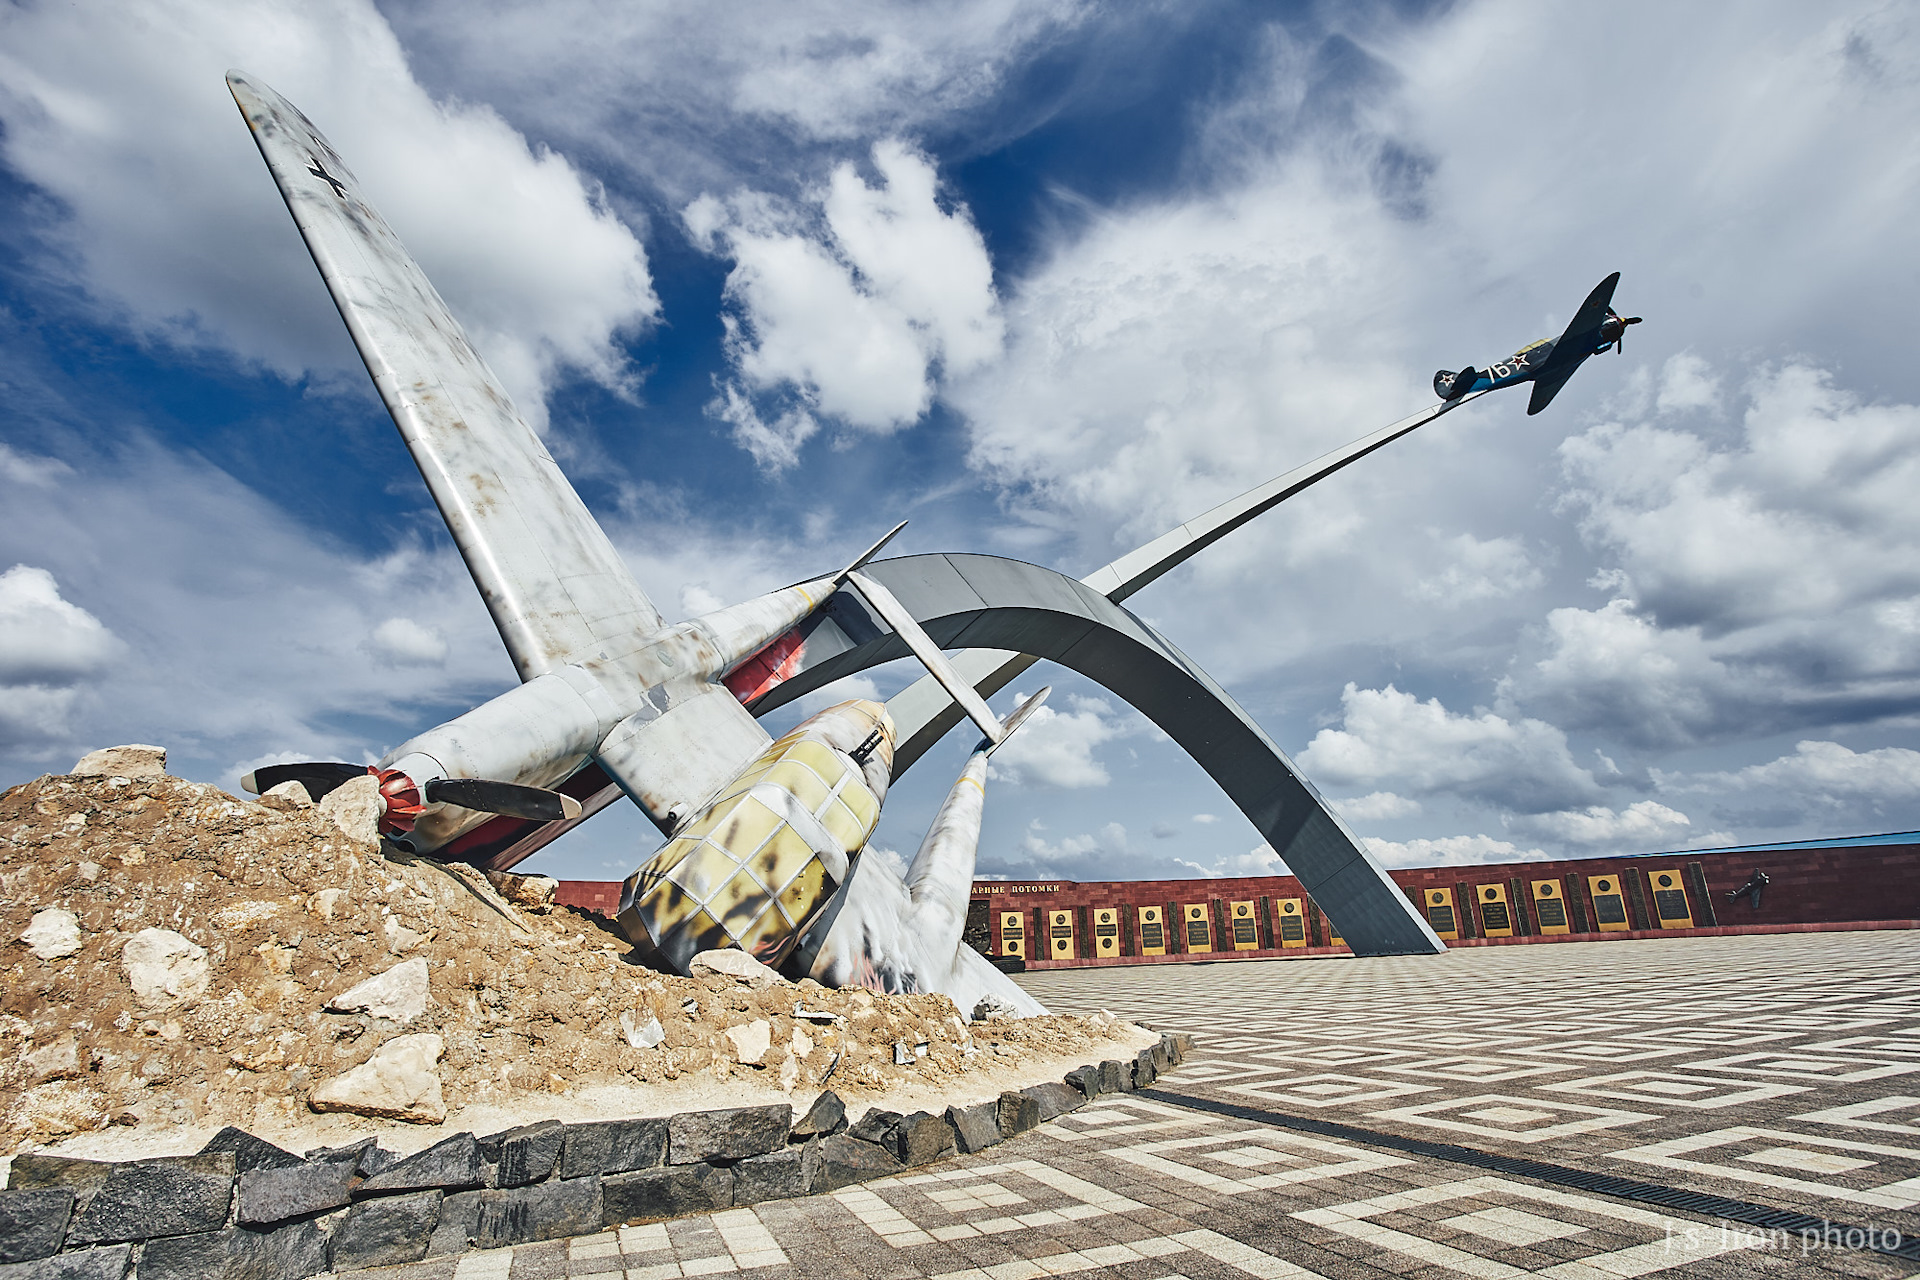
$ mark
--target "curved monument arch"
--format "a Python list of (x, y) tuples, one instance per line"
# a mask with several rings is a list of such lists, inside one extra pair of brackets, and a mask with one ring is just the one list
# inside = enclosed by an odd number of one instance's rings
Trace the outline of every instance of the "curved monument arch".
[[(1060, 663), (1103, 685), (1166, 731), (1221, 786), (1340, 929), (1341, 936), (1357, 954), (1430, 954), (1444, 947), (1382, 868), (1330, 810), (1285, 754), (1207, 673), (1150, 626), (1088, 585), (1049, 569), (1000, 557), (946, 553), (872, 562), (865, 571), (888, 587), (942, 649), (1008, 650)], [(784, 680), (748, 706), (757, 716), (838, 679), (910, 654), (907, 647), (855, 592), (841, 590), (809, 623), (802, 646), (783, 667)]]

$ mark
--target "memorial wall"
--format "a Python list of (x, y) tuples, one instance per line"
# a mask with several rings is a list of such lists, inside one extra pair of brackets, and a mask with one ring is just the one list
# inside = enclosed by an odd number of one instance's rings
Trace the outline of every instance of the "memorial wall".
[[(1692, 932), (1764, 932), (1845, 926), (1920, 927), (1920, 832), (1840, 840), (1604, 858), (1405, 869), (1390, 874), (1448, 945), (1493, 945), (1561, 939), (1655, 936)], [(974, 883), (964, 940), (1009, 968), (1151, 963), (1314, 954), (1343, 949), (1336, 930), (1295, 878), (1273, 877), (1094, 882), (981, 880)], [(561, 902), (611, 915), (618, 906), (618, 882), (561, 881), (556, 897)]]

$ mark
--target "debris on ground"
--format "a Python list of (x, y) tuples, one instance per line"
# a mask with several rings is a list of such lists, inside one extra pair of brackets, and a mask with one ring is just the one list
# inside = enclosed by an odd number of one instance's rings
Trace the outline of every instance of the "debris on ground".
[(783, 980), (743, 954), (706, 958), (697, 977), (668, 976), (642, 967), (611, 920), (552, 902), (550, 883), (522, 885), (463, 866), (381, 853), (356, 802), (314, 805), (287, 793), (252, 802), (150, 770), (159, 747), (97, 752), (129, 773), (46, 776), (0, 795), (0, 940), (6, 983), (0, 998), (0, 1155), (85, 1132), (235, 1124), (258, 1133), (288, 1133), (319, 1121), (322, 1110), (424, 1124), (455, 1121), (465, 1108), (506, 1109), (620, 1085), (632, 1090), (705, 1080), (718, 1089), (816, 1090), (826, 1082), (856, 1105), (898, 1090), (983, 1086), (995, 1070), (1030, 1059), (1125, 1057), (1151, 1036), (1111, 1016), (994, 1017), (969, 1029), (945, 995), (892, 996)]

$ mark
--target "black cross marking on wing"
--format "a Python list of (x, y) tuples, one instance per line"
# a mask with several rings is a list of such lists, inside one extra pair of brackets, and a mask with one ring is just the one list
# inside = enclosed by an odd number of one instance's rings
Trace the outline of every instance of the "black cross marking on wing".
[(315, 157), (306, 171), (330, 185), (338, 197), (345, 199), (345, 189), (343, 184), (325, 169), (324, 165)]

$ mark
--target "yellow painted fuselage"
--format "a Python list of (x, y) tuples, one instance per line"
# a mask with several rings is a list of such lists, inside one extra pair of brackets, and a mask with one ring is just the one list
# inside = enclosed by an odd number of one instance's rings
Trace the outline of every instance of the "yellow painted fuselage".
[(803, 929), (845, 880), (877, 823), (891, 770), (894, 725), (882, 704), (856, 699), (817, 714), (772, 744), (673, 836), (624, 886), (619, 920), (632, 940), (681, 973), (698, 951), (736, 946), (772, 966), (787, 958)]

